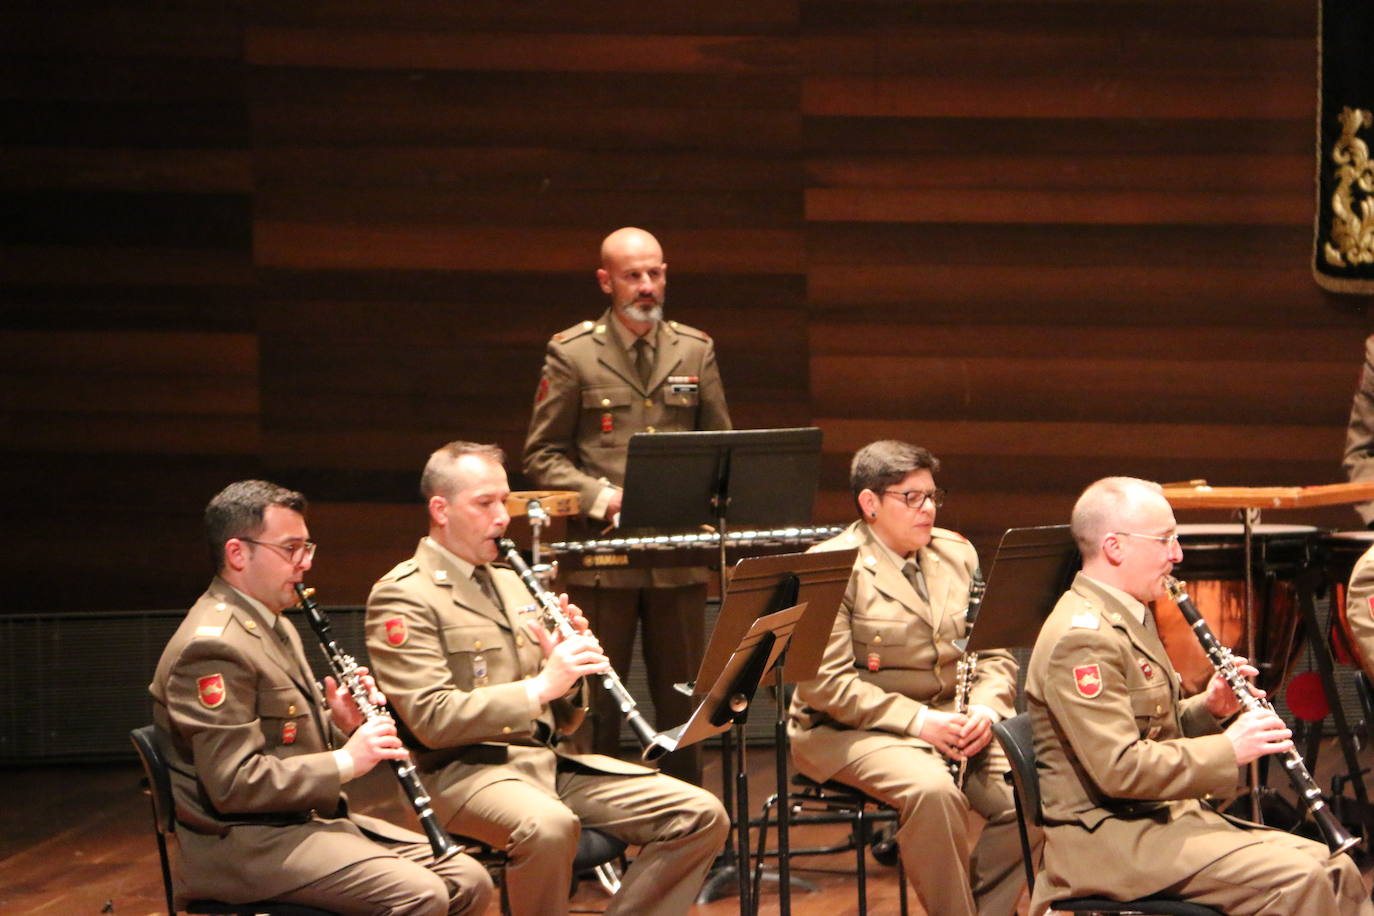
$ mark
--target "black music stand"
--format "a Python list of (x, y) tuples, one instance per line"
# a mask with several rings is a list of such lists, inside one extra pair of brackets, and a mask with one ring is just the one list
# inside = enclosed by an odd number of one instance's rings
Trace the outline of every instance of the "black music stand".
[(987, 586), (980, 612), (966, 651), (983, 651), (996, 648), (1033, 648), (1041, 626), (1059, 598), (1069, 588), (1080, 565), (1077, 548), (1068, 525), (1007, 529), (1000, 541), (987, 577)]
[[(629, 440), (619, 527), (628, 531), (639, 529), (697, 530), (711, 524), (719, 535), (719, 591), (723, 606), (728, 572), (726, 539), (729, 523), (771, 528), (810, 520), (819, 479), (822, 432), (816, 427), (774, 429), (635, 433)], [(722, 799), (728, 811), (732, 809), (732, 788), (728, 776), (731, 753), (731, 731), (722, 732)], [(719, 886), (714, 872), (707, 886)], [(723, 871), (730, 867), (728, 846)]]
[[(710, 685), (701, 704), (686, 724), (658, 738), (646, 755), (651, 758), (741, 725), (735, 753), (727, 755), (727, 764), (734, 762), (736, 846), (733, 865), (713, 871), (697, 899), (709, 903), (734, 877), (738, 888), (741, 915), (750, 916), (756, 911), (749, 883), (749, 800), (747, 770), (747, 744), (743, 727), (760, 681), (771, 669), (778, 694), (775, 752), (780, 790), (787, 788), (785, 712), (782, 703), (782, 684), (815, 677), (857, 552), (846, 550), (742, 559), (734, 570), (695, 683)], [(790, 903), (785, 840), (781, 842), (780, 890), (785, 914)], [(780, 838), (784, 836), (786, 814), (779, 812)]]

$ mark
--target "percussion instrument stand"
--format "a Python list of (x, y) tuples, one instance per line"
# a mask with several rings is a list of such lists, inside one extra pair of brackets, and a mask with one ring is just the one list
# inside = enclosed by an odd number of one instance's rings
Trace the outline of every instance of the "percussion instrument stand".
[(530, 498), (526, 505), (526, 513), (531, 530), (531, 569), (547, 587), (551, 588), (557, 573), (557, 562), (546, 564), (541, 561), (541, 535), (543, 526), (548, 523), (549, 517), (538, 498)]

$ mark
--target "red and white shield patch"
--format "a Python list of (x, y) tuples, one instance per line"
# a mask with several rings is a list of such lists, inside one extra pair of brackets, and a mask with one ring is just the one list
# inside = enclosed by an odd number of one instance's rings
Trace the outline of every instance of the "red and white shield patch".
[(207, 708), (212, 709), (219, 707), (225, 701), (227, 694), (222, 674), (216, 673), (198, 679), (197, 684), (199, 701)]
[(1094, 698), (1099, 695), (1102, 689), (1102, 685), (1099, 666), (1095, 664), (1090, 665), (1078, 666), (1073, 669), (1076, 689), (1084, 698)]
[(296, 740), (297, 732), (297, 724), (293, 721), (286, 721), (283, 725), (281, 743), (284, 745), (292, 744)]
[(1371, 595), (1368, 600), (1369, 605), (1371, 613), (1374, 613), (1374, 595)]
[(536, 404), (541, 403), (548, 395), (550, 385), (547, 377), (543, 377), (540, 381), (537, 390), (535, 401)]
[(402, 646), (406, 641), (408, 635), (404, 619), (399, 617), (395, 617), (385, 621), (384, 625), (388, 644), (395, 647)]

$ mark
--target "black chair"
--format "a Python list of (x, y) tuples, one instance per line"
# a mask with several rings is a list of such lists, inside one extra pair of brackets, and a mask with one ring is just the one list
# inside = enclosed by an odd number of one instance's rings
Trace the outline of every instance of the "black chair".
[[(1028, 822), (1038, 827), (1043, 825), (1035, 755), (1029, 714), (1022, 713), (1009, 719), (994, 723), (993, 730), (1010, 763), (1009, 776), (1013, 785), (1024, 864), (1028, 888), (1033, 892), (1035, 879), (1035, 863), (1031, 860)], [(1169, 916), (1224, 916), (1215, 909), (1181, 900), (1152, 896), (1128, 901), (1119, 901), (1101, 897), (1081, 897), (1064, 899), (1050, 904), (1051, 911), (1118, 916), (1133, 914), (1165, 914)]]
[[(627, 867), (625, 855), (627, 843), (597, 830), (585, 828), (581, 831), (573, 863), (573, 881), (568, 895), (575, 893), (578, 882), (583, 875), (593, 875), (609, 895), (614, 895), (620, 888), (620, 877)], [(504, 871), (507, 858), (504, 852), (472, 838), (454, 835), (454, 839), (465, 847), (465, 851), (484, 865), (497, 885), (500, 895), (500, 910), (503, 916), (509, 916), (510, 910)], [(596, 911), (569, 910), (572, 912), (600, 912)]]
[[(866, 853), (877, 839), (871, 829), (874, 824), (897, 823), (898, 812), (884, 803), (846, 784), (834, 781), (819, 783), (801, 774), (793, 774), (785, 802), (790, 805), (790, 824), (850, 823), (852, 831), (845, 842), (823, 847), (795, 848), (789, 844), (789, 857), (833, 854), (853, 850), (856, 857), (858, 916), (866, 916), (868, 910)], [(772, 826), (777, 805), (784, 802), (779, 794), (774, 794), (764, 802), (753, 879), (753, 899), (758, 900), (768, 833)], [(894, 856), (899, 888), (900, 914), (908, 915), (907, 886), (900, 856)], [(875, 851), (875, 855), (881, 862), (886, 856)]]
[[(178, 911), (175, 906), (166, 837), (175, 832), (176, 822), (168, 765), (155, 744), (153, 724), (131, 730), (131, 740), (142, 762), (148, 783), (155, 834), (159, 852), (168, 916), (176, 916)], [(201, 916), (246, 916), (333, 916), (332, 912), (299, 904), (271, 901), (232, 904), (219, 901), (198, 899), (185, 902), (184, 912)]]

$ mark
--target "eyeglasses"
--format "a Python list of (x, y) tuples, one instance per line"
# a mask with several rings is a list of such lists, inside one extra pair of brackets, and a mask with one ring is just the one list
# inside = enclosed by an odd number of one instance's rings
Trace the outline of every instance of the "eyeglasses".
[(248, 543), (284, 551), (284, 555), (288, 562), (294, 565), (300, 563), (304, 560), (313, 560), (318, 544), (310, 540), (290, 542), (283, 544), (261, 541), (251, 538), (239, 537), (238, 540)]
[(883, 495), (889, 495), (900, 497), (909, 509), (918, 509), (924, 506), (925, 502), (929, 500), (935, 508), (941, 507), (945, 499), (947, 491), (941, 487), (930, 491), (916, 490), (903, 491), (883, 490)]
[(1110, 533), (1120, 536), (1142, 538), (1157, 541), (1164, 545), (1167, 549), (1171, 548), (1179, 543), (1179, 534), (1175, 533), (1168, 535), (1155, 535), (1139, 533), (1119, 531), (1115, 531)]

